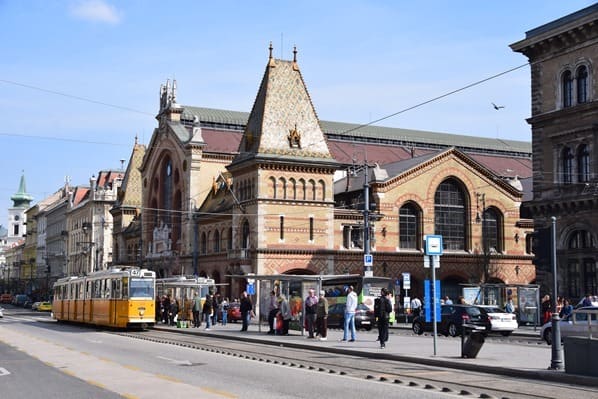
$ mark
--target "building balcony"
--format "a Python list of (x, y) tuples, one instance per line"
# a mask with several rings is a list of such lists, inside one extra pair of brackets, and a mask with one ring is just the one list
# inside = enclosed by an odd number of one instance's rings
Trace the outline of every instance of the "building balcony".
[(250, 254), (250, 250), (245, 248), (246, 249), (229, 249), (227, 252), (227, 259), (249, 259)]

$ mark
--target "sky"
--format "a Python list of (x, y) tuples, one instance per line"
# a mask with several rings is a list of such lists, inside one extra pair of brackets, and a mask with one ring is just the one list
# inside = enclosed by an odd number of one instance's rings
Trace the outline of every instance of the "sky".
[[(68, 176), (72, 185), (85, 185), (101, 170), (126, 168), (137, 135), (139, 142), (147, 145), (157, 124), (160, 85), (173, 78), (177, 80), (177, 101), (184, 105), (250, 112), (267, 63), (269, 42), (273, 42), (275, 58), (291, 59), (296, 45), (298, 62), (319, 119), (362, 124), (390, 116), (377, 125), (494, 138), (531, 141), (531, 130), (525, 119), (530, 116), (530, 73), (526, 57), (509, 49), (509, 45), (525, 38), (525, 32), (595, 3), (591, 1), (507, 0), (493, 2), (374, 0), (237, 1), (69, 0), (0, 0), (0, 171), (0, 225), (8, 226), (8, 209), (24, 172), (27, 191), (37, 203), (58, 190)], [(483, 83), (406, 111), (414, 106), (499, 74)], [(496, 110), (491, 103), (505, 107)]]

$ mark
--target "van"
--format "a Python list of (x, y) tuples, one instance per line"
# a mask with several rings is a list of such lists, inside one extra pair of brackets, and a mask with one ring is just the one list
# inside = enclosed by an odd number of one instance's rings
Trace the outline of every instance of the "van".
[(24, 306), (25, 302), (26, 302), (30, 299), (29, 298), (27, 295), (21, 294), (17, 294), (14, 298), (12, 304), (18, 306)]

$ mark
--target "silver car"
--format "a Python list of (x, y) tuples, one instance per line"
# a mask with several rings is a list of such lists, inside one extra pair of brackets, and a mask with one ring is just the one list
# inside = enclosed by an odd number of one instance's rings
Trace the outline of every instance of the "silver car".
[[(598, 313), (598, 307), (592, 307), (594, 306), (575, 309), (570, 315), (562, 319), (559, 323), (561, 338), (569, 336), (573, 336), (590, 337), (591, 334), (598, 336), (598, 321), (597, 317)], [(552, 344), (552, 322), (548, 322), (543, 325), (540, 331), (540, 337), (550, 345)]]

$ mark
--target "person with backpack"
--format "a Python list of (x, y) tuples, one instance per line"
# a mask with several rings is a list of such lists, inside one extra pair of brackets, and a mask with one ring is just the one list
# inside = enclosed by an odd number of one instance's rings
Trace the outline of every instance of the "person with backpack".
[(392, 312), (392, 305), (390, 299), (388, 298), (389, 292), (384, 288), (382, 288), (380, 297), (376, 298), (375, 303), (374, 310), (375, 316), (377, 320), (378, 332), (378, 340), (380, 343), (380, 348), (385, 348), (385, 344), (388, 340), (389, 324), (390, 313)]

